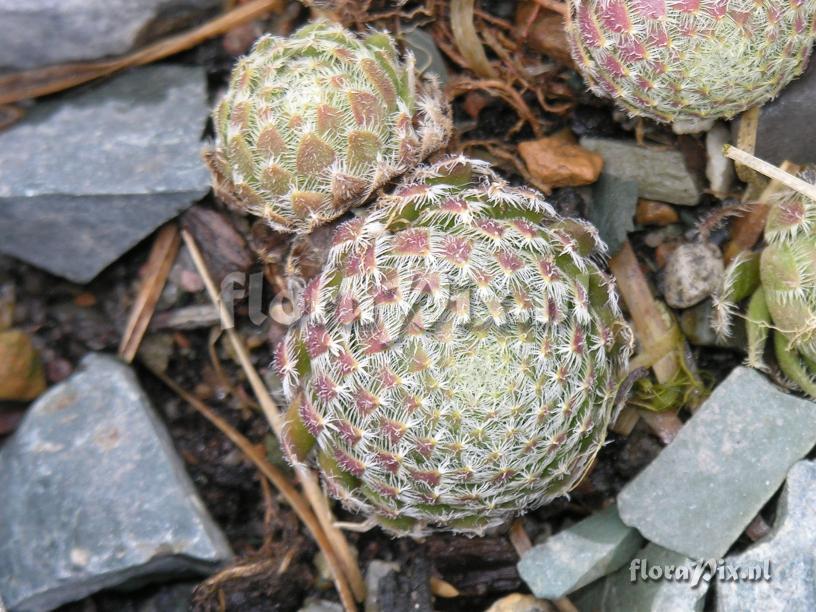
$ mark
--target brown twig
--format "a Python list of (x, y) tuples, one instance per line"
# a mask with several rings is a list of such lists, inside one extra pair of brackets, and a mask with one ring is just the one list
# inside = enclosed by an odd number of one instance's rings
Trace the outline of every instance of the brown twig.
[(119, 346), (118, 353), (121, 359), (128, 363), (132, 362), (147, 330), (160, 296), (178, 252), (180, 245), (178, 229), (175, 223), (170, 223), (162, 228), (158, 233), (153, 243), (145, 269), (144, 278), (129, 318)]
[(335, 584), (344, 606), (348, 612), (357, 611), (354, 596), (344, 578), (339, 560), (319, 522), (307, 503), (282, 472), (272, 465), (250, 441), (199, 399), (184, 389), (163, 373), (152, 368), (145, 362), (146, 367), (167, 386), (227, 436), (253, 463), (257, 468), (278, 490), (313, 536), (335, 577)]
[(530, 550), (533, 546), (532, 542), (524, 527), (524, 522), (522, 518), (517, 518), (512, 524), (509, 534), (509, 539), (517, 554), (520, 558)]
[(64, 90), (131, 67), (147, 64), (191, 48), (206, 40), (219, 35), (237, 26), (262, 16), (270, 12), (280, 10), (283, 5), (283, 0), (254, 0), (229, 11), (190, 31), (167, 38), (122, 57), (106, 60), (50, 66), (11, 74), (0, 77), (0, 105), (42, 96)]
[[(264, 414), (278, 439), (282, 441), (283, 427), (283, 417), (253, 365), (248, 351), (243, 341), (234, 328), (233, 317), (222, 301), (193, 236), (183, 229), (181, 234), (196, 267), (203, 280), (210, 298), (219, 310), (223, 326)], [(336, 527), (327, 502), (313, 473), (303, 465), (296, 465), (295, 469), (298, 479), (313, 510), (341, 562), (342, 572), (335, 576), (336, 580), (346, 579), (359, 602), (365, 597), (365, 584), (347, 541), (340, 530)]]
[(24, 111), (19, 107), (12, 105), (0, 105), (0, 131), (4, 130), (18, 121), (24, 116)]
[[(774, 198), (785, 186), (778, 181), (773, 180), (765, 188), (759, 196), (757, 202), (750, 203), (748, 213), (733, 222), (731, 233), (731, 238), (724, 249), (724, 262), (728, 263), (741, 252), (752, 249), (762, 236), (770, 209), (770, 204)], [(801, 166), (786, 161), (779, 167), (782, 171), (794, 175), (801, 171)], [(750, 186), (746, 193), (752, 191)]]
[[(641, 269), (630, 243), (626, 241), (621, 249), (609, 262), (610, 268), (616, 279), (618, 288), (632, 318), (635, 334), (641, 346), (647, 348), (665, 344), (664, 339), (675, 334), (676, 323), (671, 320), (667, 320), (653, 296), (647, 280)], [(641, 410), (640, 415), (665, 444), (671, 442), (682, 427), (682, 423), (674, 411), (658, 413)], [(680, 369), (679, 347), (675, 349), (653, 357), (651, 366), (659, 383), (666, 383), (673, 379)]]
[(773, 180), (777, 181), (783, 185), (813, 200), (816, 200), (816, 185), (809, 183), (794, 175), (786, 171), (731, 145), (725, 145), (724, 150), (725, 156), (748, 167)]
[(566, 4), (558, 0), (534, 0), (536, 4), (548, 10), (558, 13), (566, 18), (569, 14), (569, 10)]

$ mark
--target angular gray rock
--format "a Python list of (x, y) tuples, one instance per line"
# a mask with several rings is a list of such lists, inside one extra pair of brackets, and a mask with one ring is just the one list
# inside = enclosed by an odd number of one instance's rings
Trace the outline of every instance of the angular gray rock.
[(757, 371), (739, 366), (720, 384), (697, 412), (685, 425), (671, 444), (642, 472), (625, 487), (618, 496), (618, 509), (624, 523), (639, 530), (644, 537), (662, 546), (695, 559), (721, 558), (783, 482), (790, 467), (816, 446), (816, 403), (787, 394), (776, 387)]
[(620, 250), (627, 238), (628, 233), (634, 230), (634, 219), (638, 198), (638, 184), (633, 181), (622, 179), (604, 172), (600, 175), (599, 179), (592, 187), (592, 200), (588, 210), (588, 218), (598, 229), (600, 236), (608, 248), (609, 255), (613, 256)]
[(681, 205), (696, 205), (702, 194), (702, 178), (688, 170), (682, 153), (675, 149), (653, 146), (642, 146), (633, 141), (607, 139), (591, 137), (584, 137), (579, 141), (582, 146), (601, 155), (604, 159), (604, 172), (612, 176), (637, 182), (639, 186), (639, 197)]
[(21, 122), (0, 133), (0, 232), (0, 251), (77, 282), (87, 282), (152, 231), (208, 192), (210, 177), (201, 160), (201, 136), (209, 112), (203, 68), (166, 64), (136, 69), (101, 84), (36, 105)]
[(60, 63), (95, 59), (124, 53), (163, 34), (186, 27), (221, 8), (223, 0), (73, 0), (0, 0), (0, 71), (25, 69)]
[(615, 507), (611, 506), (550, 537), (542, 544), (535, 546), (523, 556), (517, 566), (520, 575), (536, 597), (553, 600), (558, 599), (618, 569), (630, 559), (644, 542), (637, 531), (623, 524)]
[[(679, 554), (651, 543), (634, 556), (641, 563), (636, 568), (631, 562), (612, 575), (585, 588), (571, 598), (576, 607), (582, 612), (702, 612), (706, 594), (709, 587), (709, 582), (701, 579), (695, 584), (692, 578), (696, 569), (695, 562)], [(648, 572), (651, 567), (669, 568), (687, 568), (682, 571), (691, 578), (682, 580), (661, 578), (657, 579), (650, 578)], [(645, 566), (646, 578), (640, 573)]]
[[(787, 481), (780, 500), (773, 529), (766, 537), (741, 554), (730, 556), (726, 559), (726, 563), (740, 572), (763, 566), (766, 562), (770, 561), (770, 580), (719, 581), (717, 588), (717, 612), (741, 612), (745, 610), (761, 610), (765, 612), (813, 612), (816, 608), (816, 461), (803, 461), (794, 465), (788, 474)], [(754, 577), (761, 575), (755, 572)]]
[(42, 395), (29, 410), (18, 430), (0, 450), (0, 491), (4, 492), (0, 509), (0, 594), (11, 612), (47, 610), (105, 588), (192, 572), (207, 573), (232, 555), (226, 540), (203, 506), (164, 427), (129, 367), (111, 357), (90, 353), (73, 376)]
[(777, 166), (787, 159), (800, 165), (816, 163), (816, 149), (813, 145), (816, 140), (816, 84), (816, 61), (811, 61), (809, 68), (803, 76), (793, 82), (782, 91), (778, 98), (764, 106), (761, 112), (757, 130), (756, 147), (756, 155)]
[(400, 564), (393, 562), (388, 562), (375, 559), (370, 562), (367, 569), (365, 578), (366, 584), (366, 598), (364, 606), (365, 612), (383, 612), (379, 600), (379, 587), (382, 580), (391, 573), (400, 571)]

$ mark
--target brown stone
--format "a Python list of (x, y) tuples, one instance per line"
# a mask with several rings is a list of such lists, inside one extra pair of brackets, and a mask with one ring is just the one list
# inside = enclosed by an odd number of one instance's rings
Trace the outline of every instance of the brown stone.
[[(523, 2), (518, 5), (515, 18), (516, 32), (517, 36), (524, 41), (529, 48), (544, 54), (556, 61), (567, 66), (574, 67), (574, 63), (570, 51), (570, 47), (564, 29), (564, 18), (559, 14), (537, 6), (535, 2)], [(538, 11), (531, 23), (530, 20), (536, 10)], [(526, 32), (526, 39), (523, 38)]]
[(651, 225), (664, 226), (679, 222), (679, 216), (671, 205), (661, 202), (639, 198), (637, 206), (635, 218), (636, 223), (642, 225)]
[(42, 364), (29, 336), (22, 331), (13, 329), (0, 332), (0, 400), (27, 401), (35, 399), (45, 388), (45, 380)]
[(670, 256), (678, 247), (681, 243), (674, 241), (668, 241), (670, 242), (665, 242), (657, 246), (655, 250), (655, 261), (658, 269), (664, 268)]
[(584, 148), (565, 137), (560, 135), (519, 143), (519, 152), (531, 174), (538, 180), (552, 187), (580, 186), (594, 183), (598, 178), (603, 167), (603, 158), (599, 155)]

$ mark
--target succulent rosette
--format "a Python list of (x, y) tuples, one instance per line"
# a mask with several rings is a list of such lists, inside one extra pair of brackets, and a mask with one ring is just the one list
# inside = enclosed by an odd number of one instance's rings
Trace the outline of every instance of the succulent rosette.
[(569, 0), (570, 14), (567, 32), (575, 62), (593, 92), (602, 97), (610, 97), (631, 114), (668, 122), (728, 118), (748, 108), (765, 103), (804, 70), (816, 38), (816, 0), (795, 0), (783, 2), (776, 0)]
[(401, 62), (393, 39), (385, 33), (374, 33), (362, 38), (337, 25), (321, 21), (305, 26), (287, 38), (264, 36), (256, 42), (250, 54), (237, 61), (227, 93), (214, 110), (215, 148), (208, 156), (217, 195), (228, 203), (263, 217), (279, 231), (305, 233), (366, 201), (380, 187), (393, 178), (409, 170), (448, 141), (450, 129), (449, 108), (434, 80), (416, 78), (413, 56), (409, 55)]
[(382, 196), (370, 214), (339, 225), (323, 272), (306, 285), (302, 301), (303, 315), (276, 349), (276, 368), (290, 403), (283, 444), (295, 462), (317, 461), (329, 492), (351, 509), (363, 513), (394, 534), (420, 534), (436, 528), (473, 533), (567, 493), (583, 477), (605, 439), (607, 427), (617, 410), (616, 395), (630, 355), (631, 334), (619, 311), (613, 282), (599, 267), (598, 258), (604, 248), (591, 224), (558, 216), (537, 191), (509, 186), (484, 163), (457, 156), (415, 170), (390, 195)]
[[(715, 327), (721, 335), (729, 335), (738, 302), (748, 299), (745, 317), (748, 342), (748, 364), (759, 369), (766, 369), (765, 352), (768, 339), (772, 339), (777, 365), (790, 380), (812, 397), (816, 397), (816, 274), (816, 201), (787, 188), (774, 198), (766, 223), (764, 235), (766, 246), (759, 251), (739, 254), (727, 269), (722, 287), (715, 297)], [(801, 178), (816, 184), (816, 170), (808, 169), (801, 174)]]

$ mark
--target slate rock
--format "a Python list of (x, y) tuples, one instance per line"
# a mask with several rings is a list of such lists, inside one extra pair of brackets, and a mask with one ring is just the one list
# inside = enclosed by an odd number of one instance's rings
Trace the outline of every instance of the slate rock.
[(0, 71), (26, 69), (60, 63), (95, 59), (124, 53), (162, 35), (188, 26), (222, 8), (223, 0), (84, 0), (0, 0)]
[(208, 192), (210, 177), (201, 160), (201, 136), (209, 112), (204, 71), (199, 67), (164, 64), (135, 69), (102, 84), (35, 105), (24, 119), (0, 134), (0, 231), (0, 250), (76, 282), (85, 283), (152, 231)]
[(300, 609), (299, 612), (343, 612), (344, 609), (342, 605), (336, 602), (319, 599), (308, 599)]
[(779, 502), (774, 527), (768, 535), (743, 553), (727, 557), (726, 563), (739, 571), (763, 566), (766, 562), (770, 561), (770, 580), (719, 581), (717, 588), (717, 612), (741, 612), (745, 610), (761, 610), (765, 612), (811, 612), (816, 609), (816, 461), (803, 461), (794, 465), (788, 474), (787, 481)]
[(696, 566), (695, 562), (681, 555), (651, 543), (634, 556), (640, 561), (641, 565), (634, 567), (631, 562), (612, 575), (587, 587), (572, 597), (572, 601), (581, 612), (702, 612), (710, 582), (701, 579), (695, 584), (693, 580), (677, 580), (657, 579), (643, 578), (640, 571), (642, 565), (646, 568), (655, 567), (685, 567), (688, 574), (693, 577)]
[(644, 537), (662, 546), (695, 559), (721, 558), (783, 482), (788, 469), (816, 445), (816, 403), (782, 392), (757, 371), (739, 366), (716, 389), (658, 457), (622, 490), (618, 497), (618, 507), (623, 523), (638, 529)]
[(366, 598), (364, 608), (365, 612), (380, 612), (381, 608), (379, 600), (379, 588), (382, 580), (392, 573), (400, 571), (400, 564), (393, 562), (388, 562), (375, 559), (370, 562), (367, 568), (365, 579), (366, 583)]
[(585, 148), (600, 154), (604, 160), (604, 173), (623, 179), (638, 182), (640, 197), (680, 205), (696, 205), (702, 195), (701, 178), (687, 168), (683, 154), (679, 150), (657, 146), (642, 146), (633, 141), (587, 137), (580, 139), (580, 144)]
[(634, 230), (634, 219), (638, 198), (638, 186), (636, 182), (619, 178), (603, 172), (592, 188), (592, 201), (588, 209), (588, 218), (598, 229), (601, 238), (607, 246), (609, 255), (612, 256), (618, 252), (626, 240), (628, 233)]
[(615, 507), (611, 506), (550, 537), (542, 544), (536, 546), (523, 555), (518, 565), (518, 571), (535, 596), (544, 599), (558, 599), (616, 570), (628, 561), (642, 544), (642, 539), (635, 529), (630, 528), (622, 523)]
[(442, 54), (437, 46), (433, 37), (427, 32), (419, 28), (413, 28), (409, 31), (404, 33), (404, 43), (406, 47), (412, 51), (416, 60), (416, 67), (419, 72), (430, 77), (432, 74), (439, 81), (440, 85), (444, 87), (448, 81), (448, 73), (446, 63)]
[(757, 131), (755, 155), (775, 165), (779, 165), (786, 159), (798, 164), (809, 164), (816, 163), (816, 149), (813, 145), (816, 139), (816, 61), (811, 61), (808, 69), (805, 74), (787, 86), (775, 100), (765, 105), (761, 110)]
[(10, 612), (47, 610), (103, 589), (195, 572), (207, 573), (231, 556), (229, 546), (204, 507), (172, 446), (172, 441), (130, 369), (112, 357), (90, 353), (72, 377), (47, 391), (30, 409), (17, 431), (0, 450), (0, 490), (4, 493), (0, 509), (0, 592)]
[(741, 325), (734, 326), (733, 333), (726, 338), (720, 338), (712, 326), (714, 311), (712, 299), (707, 299), (702, 302), (681, 312), (678, 317), (681, 328), (688, 341), (695, 346), (728, 348), (744, 352), (744, 348), (747, 344), (745, 333), (745, 326)]

